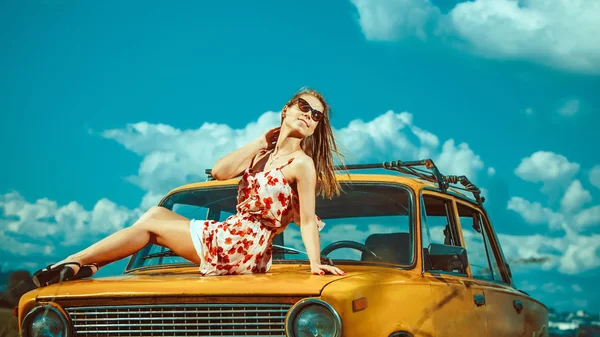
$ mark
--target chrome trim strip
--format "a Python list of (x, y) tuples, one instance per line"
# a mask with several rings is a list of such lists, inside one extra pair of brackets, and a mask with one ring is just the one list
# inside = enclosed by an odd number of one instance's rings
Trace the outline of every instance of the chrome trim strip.
[(103, 306), (90, 306), (74, 307), (70, 307), (66, 310), (71, 311), (91, 310), (95, 309), (124, 309), (147, 308), (182, 308), (191, 307), (189, 308), (206, 307), (221, 308), (230, 306), (235, 307), (243, 306), (252, 307), (273, 307), (288, 308), (291, 306), (287, 304), (251, 303), (208, 303), (204, 304), (159, 304), (137, 305), (126, 305), (120, 306), (116, 305), (110, 306), (111, 305)]
[[(253, 323), (245, 322), (220, 322), (221, 324), (225, 324), (229, 326), (238, 326), (251, 324), (254, 325), (273, 325), (275, 322), (251, 322)], [(168, 325), (187, 326), (212, 326), (215, 324), (210, 322), (204, 323), (172, 323), (162, 322), (164, 326)], [(136, 323), (120, 324), (117, 326), (122, 327), (127, 326), (146, 327), (150, 327), (155, 326), (155, 322), (145, 323)], [(115, 327), (115, 324), (84, 324), (80, 325), (78, 324), (74, 324), (74, 327)], [(221, 321), (228, 320), (226, 319), (222, 319), (219, 317), (214, 317)], [(254, 320), (254, 317), (250, 317), (246, 320)], [(137, 321), (137, 319), (133, 318), (129, 321)], [(170, 321), (171, 319), (167, 318), (163, 321)], [(193, 317), (192, 320), (196, 320)]]
[[(191, 318), (198, 321), (207, 320), (213, 319), (215, 317), (174, 317), (170, 318), (154, 317), (125, 318), (82, 318), (76, 317), (71, 319), (75, 323), (82, 320), (88, 321), (128, 321), (132, 320), (141, 321), (167, 320), (172, 321), (183, 320), (187, 320)], [(254, 319), (285, 319), (286, 315), (282, 316), (245, 316)], [(238, 316), (236, 317), (218, 317), (221, 319), (244, 319), (244, 316)]]
[(125, 333), (154, 333), (158, 334), (167, 333), (183, 333), (187, 332), (200, 333), (211, 333), (234, 332), (242, 333), (253, 332), (283, 332), (283, 329), (271, 329), (273, 330), (265, 329), (201, 329), (189, 329), (157, 330), (139, 330), (99, 330), (79, 331), (76, 333), (103, 334), (110, 334), (114, 333), (119, 335)]
[(206, 314), (218, 312), (237, 313), (267, 313), (272, 312), (281, 313), (285, 313), (289, 310), (282, 309), (266, 310), (226, 310), (182, 310), (180, 311), (176, 310), (172, 310), (138, 311), (127, 311), (129, 312), (121, 311), (97, 311), (75, 312), (71, 313), (69, 309), (69, 314), (75, 316), (79, 315), (102, 314), (119, 314), (123, 313), (136, 314), (150, 314), (154, 313), (169, 314), (177, 314), (181, 313), (194, 314)]

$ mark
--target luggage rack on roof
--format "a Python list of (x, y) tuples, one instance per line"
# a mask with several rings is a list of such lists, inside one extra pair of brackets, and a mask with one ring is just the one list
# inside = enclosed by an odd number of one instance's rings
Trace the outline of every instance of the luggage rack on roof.
[[(485, 202), (485, 198), (481, 196), (481, 190), (476, 186), (464, 175), (459, 176), (455, 175), (443, 175), (431, 159), (426, 159), (415, 161), (394, 161), (375, 164), (365, 164), (345, 165), (346, 170), (368, 169), (381, 168), (397, 171), (405, 174), (412, 175), (427, 181), (436, 183), (442, 191), (446, 193), (451, 184), (455, 184), (459, 183), (464, 187), (452, 186), (453, 188), (463, 190), (472, 193), (477, 203), (481, 206)], [(335, 170), (343, 170), (344, 166), (336, 166)], [(418, 167), (423, 165), (428, 171)]]
[[(463, 175), (459, 176), (453, 175), (443, 175), (430, 158), (416, 161), (393, 161), (374, 164), (365, 164), (341, 165), (335, 166), (335, 170), (348, 170), (371, 169), (383, 168), (400, 172), (406, 174), (415, 176), (426, 181), (432, 182), (437, 184), (442, 192), (446, 192), (451, 184), (459, 183), (464, 187), (453, 186), (453, 188), (463, 190), (472, 193), (477, 203), (482, 206), (486, 199), (481, 196), (481, 192), (479, 188), (469, 181), (467, 177)], [(211, 169), (206, 169), (205, 172), (208, 176), (208, 180), (213, 180), (211, 173)], [(428, 171), (418, 167), (423, 165)]]

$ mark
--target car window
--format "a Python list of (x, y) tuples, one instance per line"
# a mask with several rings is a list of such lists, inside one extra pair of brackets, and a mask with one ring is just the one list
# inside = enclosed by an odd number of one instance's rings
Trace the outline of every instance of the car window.
[(458, 203), (457, 208), (459, 215), (468, 258), (473, 278), (494, 281), (503, 281), (501, 275), (498, 261), (493, 251), (489, 238), (489, 228), (483, 220), (481, 213), (474, 208)]
[[(380, 263), (398, 265), (408, 265), (413, 262), (414, 254), (411, 219), (412, 209), (408, 190), (400, 185), (390, 184), (353, 184), (344, 186), (344, 191), (342, 195), (331, 200), (318, 199), (316, 212), (326, 224), (320, 234), (320, 245), (321, 251), (331, 251), (326, 255), (338, 263)], [(293, 223), (283, 232), (283, 244), (287, 247), (291, 247), (302, 251), (306, 250), (302, 241), (300, 227)], [(306, 260), (308, 256), (300, 254), (286, 254), (282, 256), (276, 256), (276, 259), (291, 260), (299, 259)], [(364, 246), (369, 250), (356, 249), (345, 243), (349, 241)]]
[(428, 257), (428, 249), (431, 244), (437, 244), (453, 246), (461, 246), (457, 228), (454, 221), (453, 212), (453, 205), (450, 199), (427, 194), (423, 194), (421, 201), (421, 207), (425, 211), (421, 213), (421, 227), (424, 261), (424, 267), (426, 271), (445, 272), (452, 272), (465, 274), (465, 270), (461, 270), (445, 271), (433, 269), (429, 263)]
[[(318, 198), (316, 204), (316, 214), (326, 223), (320, 234), (320, 249), (332, 248), (327, 256), (337, 263), (398, 265), (405, 266), (414, 263), (414, 245), (412, 212), (413, 208), (411, 194), (407, 187), (397, 184), (356, 182), (343, 185), (342, 194), (331, 199)], [(235, 208), (237, 200), (237, 186), (209, 188), (181, 192), (172, 196), (163, 205), (188, 219), (213, 219), (217, 221), (223, 221), (236, 212)], [(299, 226), (292, 221), (283, 232), (274, 239), (273, 243), (284, 248), (273, 248), (273, 263), (281, 263), (292, 260), (308, 261)], [(130, 268), (169, 263), (190, 263), (178, 256), (160, 256), (164, 249), (158, 246), (151, 245), (137, 254)]]

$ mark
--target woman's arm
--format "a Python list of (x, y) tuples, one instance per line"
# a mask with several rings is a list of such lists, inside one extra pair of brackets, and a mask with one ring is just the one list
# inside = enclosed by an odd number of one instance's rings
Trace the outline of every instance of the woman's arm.
[(309, 259), (312, 272), (316, 274), (325, 274), (325, 272), (329, 272), (333, 274), (341, 275), (346, 274), (336, 267), (321, 264), (320, 255), (320, 240), (315, 211), (316, 187), (316, 174), (313, 161), (308, 157), (302, 157), (298, 162), (296, 168), (296, 184), (299, 196), (300, 212), (300, 227), (302, 239), (305, 245)]
[(245, 169), (249, 166), (252, 160), (258, 152), (264, 149), (268, 149), (273, 141), (277, 139), (279, 128), (275, 128), (266, 132), (262, 135), (244, 146), (239, 148), (223, 157), (216, 162), (211, 171), (211, 175), (217, 180), (225, 180), (233, 178), (237, 176)]

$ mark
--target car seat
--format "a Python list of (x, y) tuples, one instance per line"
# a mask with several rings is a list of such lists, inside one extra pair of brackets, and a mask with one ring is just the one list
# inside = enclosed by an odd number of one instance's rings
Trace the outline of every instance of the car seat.
[(385, 233), (373, 234), (368, 237), (365, 242), (365, 245), (377, 255), (381, 260), (376, 259), (370, 254), (362, 252), (361, 261), (378, 262), (406, 265), (411, 263), (411, 253), (410, 234), (401, 232), (399, 233)]

